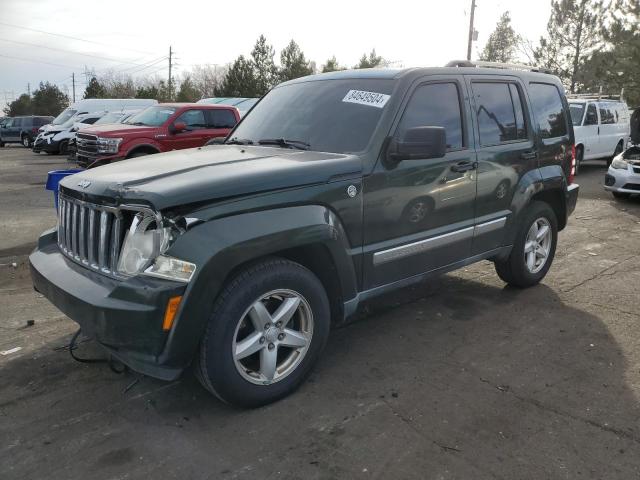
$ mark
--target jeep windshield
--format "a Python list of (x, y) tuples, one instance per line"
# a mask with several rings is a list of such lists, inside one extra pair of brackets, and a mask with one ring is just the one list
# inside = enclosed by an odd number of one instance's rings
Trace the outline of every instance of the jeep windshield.
[(303, 146), (311, 150), (338, 153), (351, 153), (365, 150), (379, 122), (394, 85), (394, 81), (387, 79), (353, 79), (335, 80), (334, 79), (306, 81), (279, 86), (270, 91), (241, 122), (226, 143), (261, 144), (284, 148), (292, 148)]
[(176, 109), (175, 107), (159, 106), (151, 106), (139, 113), (132, 116), (122, 123), (125, 124), (140, 126), (161, 126), (169, 117), (175, 113)]

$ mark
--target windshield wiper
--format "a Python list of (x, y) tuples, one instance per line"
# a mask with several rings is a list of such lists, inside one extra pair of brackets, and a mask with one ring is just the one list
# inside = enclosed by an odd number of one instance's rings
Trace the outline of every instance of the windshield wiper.
[(302, 150), (309, 150), (311, 145), (309, 143), (299, 140), (291, 140), (283, 138), (275, 138), (273, 139), (262, 139), (258, 141), (258, 144), (263, 145), (277, 145), (283, 148), (294, 148)]
[(252, 140), (248, 139), (242, 139), (235, 137), (233, 137), (233, 138), (223, 143), (226, 143), (224, 144), (239, 145), (253, 145), (254, 143)]

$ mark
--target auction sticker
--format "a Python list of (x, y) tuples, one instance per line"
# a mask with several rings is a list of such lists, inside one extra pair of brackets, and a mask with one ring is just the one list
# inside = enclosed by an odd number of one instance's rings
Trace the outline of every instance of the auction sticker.
[(374, 107), (379, 108), (383, 108), (391, 96), (389, 95), (374, 92), (354, 90), (350, 90), (343, 99), (343, 102), (360, 104)]

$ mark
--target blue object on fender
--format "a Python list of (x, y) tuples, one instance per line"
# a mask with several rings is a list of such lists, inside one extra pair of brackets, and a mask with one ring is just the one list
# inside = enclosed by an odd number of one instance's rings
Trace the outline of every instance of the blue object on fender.
[(70, 169), (66, 170), (56, 170), (48, 172), (48, 175), (46, 184), (45, 189), (53, 192), (56, 211), (58, 210), (58, 190), (59, 182), (65, 177), (83, 171), (83, 169)]

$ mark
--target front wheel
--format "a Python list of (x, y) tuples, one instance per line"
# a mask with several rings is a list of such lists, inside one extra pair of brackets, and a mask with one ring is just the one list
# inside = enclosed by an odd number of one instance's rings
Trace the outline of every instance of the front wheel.
[(202, 342), (195, 372), (203, 386), (226, 402), (243, 407), (256, 407), (273, 402), (293, 392), (309, 375), (327, 340), (330, 326), (330, 312), (328, 299), (322, 284), (313, 273), (301, 265), (284, 259), (270, 259), (248, 268), (236, 275), (225, 287), (216, 302)]
[(58, 153), (61, 155), (66, 155), (68, 152), (68, 141), (65, 140), (60, 142), (59, 149)]
[(521, 288), (529, 287), (537, 284), (545, 277), (552, 263), (555, 253), (557, 241), (557, 220), (554, 212), (547, 203), (534, 200), (525, 214), (517, 234), (511, 253), (507, 259), (495, 262), (496, 271), (499, 277), (508, 284)]

